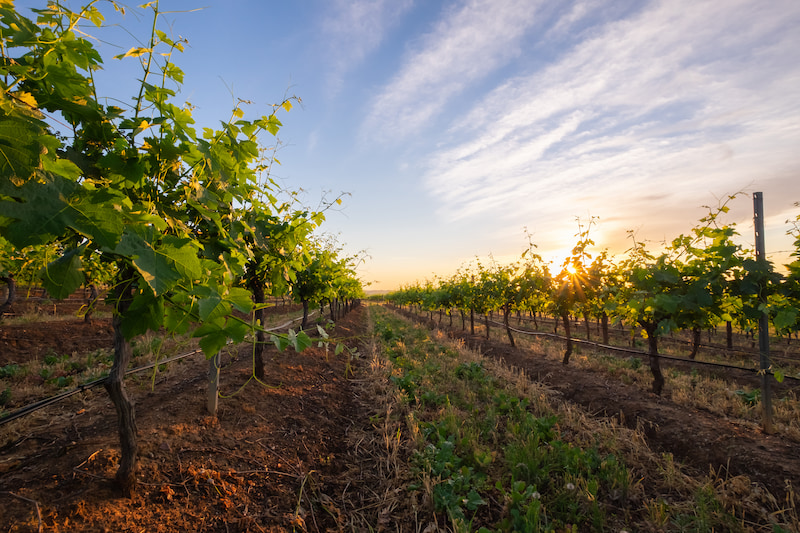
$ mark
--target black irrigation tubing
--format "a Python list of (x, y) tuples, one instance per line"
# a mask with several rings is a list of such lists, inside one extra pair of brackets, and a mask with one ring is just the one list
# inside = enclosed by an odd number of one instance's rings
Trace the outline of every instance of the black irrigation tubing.
[[(726, 346), (715, 344), (698, 343), (697, 347), (715, 350), (722, 350), (727, 352), (743, 354), (743, 355), (758, 356), (758, 354), (746, 349), (737, 347), (729, 348)], [(772, 353), (770, 357), (791, 361), (800, 361), (800, 358), (794, 353), (786, 354)], [(693, 341), (669, 337), (662, 337), (663, 341), (688, 345), (694, 345)], [(621, 329), (609, 327), (609, 332), (614, 332), (615, 334), (626, 335), (630, 334), (630, 330)], [(542, 317), (537, 319), (546, 322), (553, 322), (554, 319), (547, 317)], [(533, 318), (522, 317), (523, 321), (529, 322), (533, 321)], [(575, 327), (581, 327), (577, 323)]]
[[(85, 384), (80, 385), (74, 389), (60, 393), (51, 397), (43, 399), (18, 409), (1, 418), (0, 419), (0, 426), (29, 414), (79, 393), (89, 390), (105, 383), (108, 377), (103, 377)], [(130, 369), (125, 372), (125, 376), (137, 373), (154, 368), (155, 366), (169, 363), (194, 355), (202, 351), (201, 349), (197, 349), (190, 352), (184, 353), (165, 360), (159, 361), (140, 367), (134, 369)], [(266, 330), (268, 332), (282, 329), (292, 323), (302, 319), (302, 317), (300, 317)]]
[[(720, 363), (710, 362), (699, 360), (693, 360), (680, 357), (659, 354), (658, 357), (664, 359), (692, 364), (711, 366), (748, 372), (760, 372), (755, 369)], [(596, 342), (573, 338), (572, 342), (588, 345), (609, 350), (647, 357), (650, 353), (628, 348), (611, 346)], [(544, 332), (535, 332), (517, 329), (509, 326), (510, 330), (520, 334), (539, 336), (545, 336), (566, 341), (565, 337), (560, 335)], [(784, 379), (790, 379), (800, 381), (800, 378), (792, 376), (784, 376)], [(500, 327), (505, 328), (504, 324), (491, 320), (490, 322)]]

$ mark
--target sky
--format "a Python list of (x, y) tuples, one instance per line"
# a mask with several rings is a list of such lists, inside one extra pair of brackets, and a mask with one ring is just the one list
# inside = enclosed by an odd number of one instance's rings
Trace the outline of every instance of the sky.
[[(313, 208), (346, 192), (341, 208), (328, 210), (324, 230), (337, 236), (346, 254), (368, 254), (358, 273), (369, 290), (387, 290), (438, 276), (446, 278), (474, 258), (490, 256), (501, 262), (517, 260), (531, 238), (539, 254), (557, 268), (575, 243), (579, 225), (592, 220), (593, 251), (621, 254), (630, 247), (629, 230), (653, 249), (692, 229), (703, 215), (738, 192), (722, 222), (735, 223), (745, 247), (754, 248), (752, 192), (764, 192), (767, 256), (778, 264), (785, 263), (793, 241), (785, 234), (800, 212), (800, 60), (800, 3), (796, 0), (573, 0), (302, 0), (287, 2), (263, 0), (161, 0), (159, 28), (188, 42), (185, 52), (172, 60), (186, 73), (178, 98), (194, 104), (197, 129), (227, 120), (237, 99), (249, 100), (245, 116), (255, 119), (289, 95), (303, 102), (280, 116), (283, 125), (273, 178), (289, 190), (303, 189), (302, 200)], [(105, 60), (105, 71), (97, 75), (98, 92), (129, 100), (139, 74), (136, 59), (111, 59), (148, 39), (153, 9), (129, 6), (123, 19), (101, 4), (109, 27), (85, 29)], [(43, 3), (17, 0), (20, 11)]]

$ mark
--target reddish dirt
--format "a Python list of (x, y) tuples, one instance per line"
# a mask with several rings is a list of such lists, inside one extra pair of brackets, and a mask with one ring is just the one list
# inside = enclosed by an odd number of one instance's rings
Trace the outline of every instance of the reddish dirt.
[(111, 319), (96, 319), (86, 324), (83, 319), (69, 319), (14, 325), (0, 325), (0, 366), (12, 363), (21, 363), (41, 358), (49, 353), (62, 354), (82, 353), (99, 349), (110, 348), (113, 344)]
[[(800, 443), (777, 435), (769, 435), (760, 430), (747, 427), (713, 413), (684, 407), (631, 385), (627, 385), (605, 373), (590, 371), (576, 371), (573, 366), (564, 365), (558, 360), (513, 347), (507, 341), (487, 340), (484, 335), (472, 336), (458, 327), (448, 328), (428, 319), (405, 312), (403, 314), (431, 327), (442, 327), (453, 337), (460, 338), (469, 346), (488, 356), (525, 371), (528, 376), (559, 391), (565, 399), (581, 406), (590, 414), (612, 418), (632, 428), (642, 427), (652, 449), (670, 453), (700, 474), (708, 474), (710, 466), (718, 471), (727, 469), (732, 475), (745, 475), (762, 484), (780, 501), (784, 501), (786, 493), (786, 480), (790, 481), (795, 491), (800, 487)], [(736, 381), (742, 379), (741, 372), (715, 368), (713, 372), (721, 378)], [(673, 364), (663, 359), (662, 367), (667, 368)]]
[[(222, 397), (217, 417), (206, 413), (206, 375), (208, 364), (201, 356), (178, 363), (150, 391), (148, 378), (126, 380), (136, 408), (139, 445), (138, 488), (133, 499), (116, 498), (111, 483), (119, 456), (115, 413), (102, 387), (82, 393), (78, 399), (63, 402), (24, 418), (26, 426), (0, 426), (0, 435), (14, 431), (14, 439), (0, 450), (0, 523), (3, 531), (145, 531), (149, 532), (172, 531), (299, 531), (364, 530), (362, 521), (387, 524), (398, 519), (374, 502), (379, 483), (366, 436), (373, 407), (360, 403), (357, 384), (345, 377), (345, 358), (315, 347), (299, 353), (268, 350), (265, 363), (266, 377), (264, 386), (252, 381), (235, 394), (251, 375), (252, 360), (247, 348), (222, 360), (221, 387)], [(355, 346), (363, 326), (362, 311), (358, 309), (339, 321), (334, 334)], [(49, 324), (41, 324), (40, 336), (52, 334)], [(33, 336), (36, 327), (26, 325), (25, 334)], [(74, 337), (86, 338), (81, 330), (73, 329)]]

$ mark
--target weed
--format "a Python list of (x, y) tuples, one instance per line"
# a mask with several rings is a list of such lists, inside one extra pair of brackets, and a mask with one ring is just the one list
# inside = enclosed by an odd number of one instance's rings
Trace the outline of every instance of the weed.
[(428, 444), (416, 455), (415, 461), (420, 472), (428, 472), (431, 478), (437, 480), (433, 487), (432, 493), (434, 506), (439, 511), (446, 511), (451, 519), (465, 519), (465, 511), (476, 511), (479, 506), (486, 504), (477, 491), (483, 486), (486, 475), (467, 465), (465, 460), (458, 455), (454, 435), (450, 435), (446, 438), (441, 438), (440, 428), (429, 426), (428, 436), (437, 441)]
[(60, 376), (48, 381), (60, 389), (68, 387), (73, 383), (73, 376)]
[(755, 389), (751, 391), (740, 390), (736, 390), (735, 393), (738, 396), (743, 400), (745, 404), (751, 407), (758, 405), (760, 398), (761, 389)]
[(383, 341), (388, 343), (396, 338), (397, 338), (395, 334), (391, 328), (387, 326), (385, 330), (382, 332), (381, 337)]
[(474, 362), (463, 363), (456, 367), (455, 372), (456, 377), (460, 379), (469, 380), (479, 382), (486, 382), (488, 378), (482, 362)]
[(671, 515), (671, 508), (664, 500), (659, 498), (660, 499), (645, 501), (644, 504), (647, 515), (648, 522), (655, 526), (663, 526), (668, 523)]
[(513, 481), (507, 491), (503, 486), (501, 482), (497, 482), (496, 487), (504, 497), (508, 510), (508, 517), (501, 521), (498, 525), (501, 530), (510, 531), (543, 531), (543, 512), (540, 493), (532, 485), (528, 485), (522, 481)]
[(67, 371), (73, 373), (80, 373), (86, 371), (88, 368), (88, 364), (77, 361), (71, 361), (67, 366)]
[(10, 389), (11, 388), (7, 387), (0, 393), (0, 406), (6, 406), (9, 402), (11, 399), (12, 394)]
[(415, 392), (419, 386), (417, 381), (418, 377), (412, 373), (406, 373), (401, 376), (391, 376), (390, 380), (395, 386), (406, 394), (407, 398), (411, 401), (415, 401)]
[(447, 396), (443, 394), (430, 390), (425, 390), (427, 391), (422, 392), (419, 398), (421, 405), (425, 407), (439, 407), (445, 405), (447, 402)]
[(695, 494), (693, 507), (691, 512), (676, 514), (671, 522), (682, 531), (735, 531), (739, 530), (734, 518), (726, 513), (724, 508), (715, 496), (712, 488), (707, 486), (699, 488)]
[(4, 366), (0, 367), (0, 379), (4, 379), (13, 378), (22, 374), (22, 368), (17, 364), (12, 363)]

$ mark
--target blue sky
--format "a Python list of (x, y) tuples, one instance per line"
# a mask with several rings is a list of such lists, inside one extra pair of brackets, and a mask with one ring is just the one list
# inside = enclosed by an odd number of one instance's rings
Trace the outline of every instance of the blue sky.
[[(303, 188), (307, 205), (347, 192), (342, 211), (328, 212), (327, 231), (337, 235), (349, 253), (365, 250), (371, 257), (359, 270), (370, 289), (389, 289), (437, 275), (448, 276), (471, 258), (491, 254), (501, 260), (515, 260), (527, 245), (526, 227), (544, 258), (558, 263), (574, 244), (578, 218), (599, 217), (592, 234), (599, 248), (621, 253), (628, 247), (627, 230), (635, 230), (639, 240), (662, 241), (687, 232), (706, 211), (728, 195), (742, 191), (726, 221), (736, 222), (744, 244), (752, 247), (752, 191), (764, 191), (768, 250), (779, 263), (792, 245), (785, 233), (800, 210), (794, 203), (800, 201), (800, 2), (794, 0), (541, 1), (537, 0), (313, 0), (282, 2), (259, 0), (161, 0), (162, 30), (189, 40), (187, 50), (174, 61), (187, 73), (180, 97), (194, 104), (198, 128), (227, 118), (236, 98), (252, 101), (245, 111), (255, 117), (288, 94), (301, 97), (303, 104), (284, 116), (276, 178), (289, 189)], [(137, 44), (130, 34), (146, 39), (150, 10), (131, 8), (123, 21), (109, 15), (113, 28), (87, 31), (104, 39), (97, 45), (106, 62), (106, 72), (97, 79), (100, 91), (112, 94), (135, 78), (134, 60), (118, 61), (110, 58)], [(18, 9), (37, 4), (17, 1)]]

